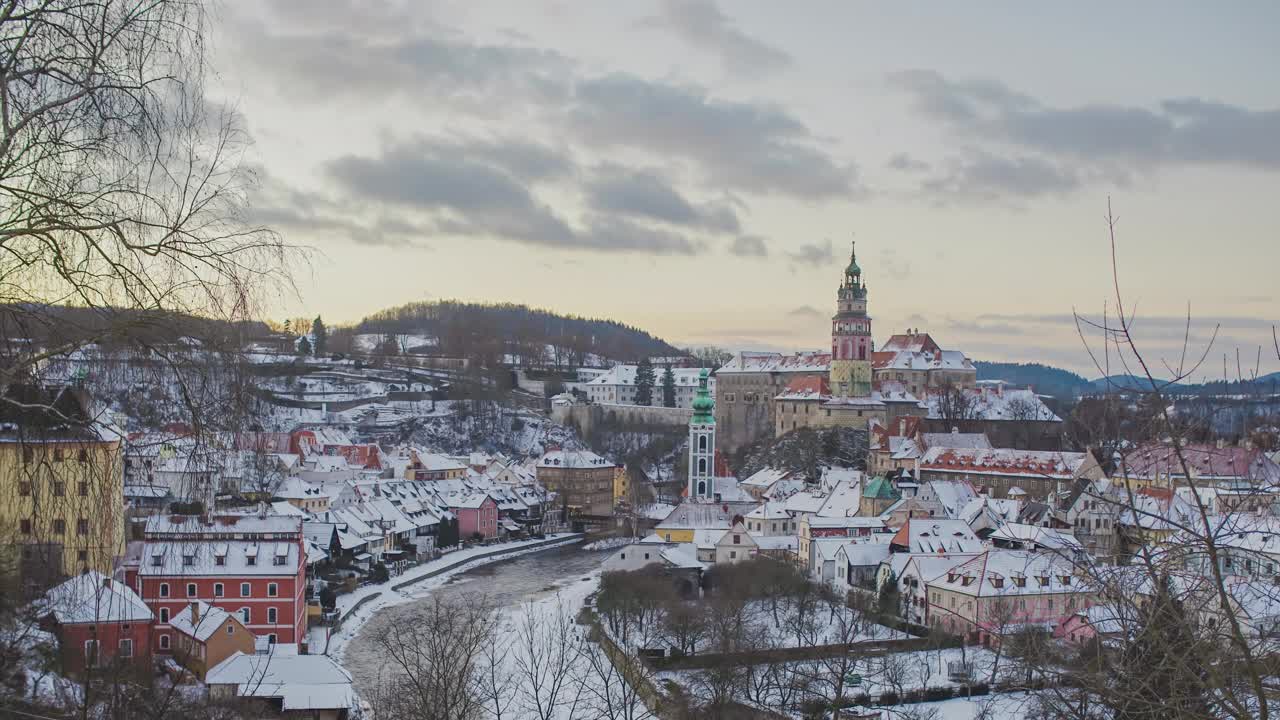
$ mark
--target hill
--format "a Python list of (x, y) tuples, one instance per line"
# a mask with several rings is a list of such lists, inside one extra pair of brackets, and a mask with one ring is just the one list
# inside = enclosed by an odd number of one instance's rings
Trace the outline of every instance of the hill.
[(1069, 399), (1078, 393), (1087, 390), (1091, 383), (1083, 377), (1070, 371), (1038, 363), (1016, 363), (976, 361), (978, 380), (1004, 380), (1014, 385), (1031, 386), (1037, 393), (1049, 395), (1063, 399)]
[(526, 365), (565, 368), (597, 363), (601, 360), (633, 362), (642, 357), (672, 357), (686, 354), (660, 339), (641, 329), (610, 320), (567, 315), (517, 304), (481, 304), (446, 300), (412, 303), (384, 310), (364, 318), (354, 328), (355, 334), (372, 335), (394, 334), (420, 337), (420, 345), (407, 351), (478, 359), (487, 364), (508, 361)]

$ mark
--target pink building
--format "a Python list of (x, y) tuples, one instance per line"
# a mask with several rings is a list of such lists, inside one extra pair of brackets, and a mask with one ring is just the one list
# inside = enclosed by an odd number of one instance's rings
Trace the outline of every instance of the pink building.
[(477, 534), (488, 540), (498, 535), (498, 507), (494, 499), (484, 492), (472, 492), (474, 493), (454, 495), (448, 498), (449, 508), (458, 519), (460, 539), (466, 540)]
[(45, 601), (46, 622), (55, 632), (59, 639), (63, 672), (82, 677), (87, 669), (115, 665), (130, 665), (143, 674), (149, 672), (151, 661), (150, 635), (153, 619), (152, 613), (142, 599), (127, 586), (95, 571), (89, 571), (70, 579), (49, 591)]

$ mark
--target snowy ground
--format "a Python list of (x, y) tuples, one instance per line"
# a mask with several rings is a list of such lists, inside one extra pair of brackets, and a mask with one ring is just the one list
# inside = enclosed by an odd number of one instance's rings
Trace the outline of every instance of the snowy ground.
[[(355, 613), (344, 621), (338, 632), (330, 636), (326, 653), (341, 662), (345, 645), (378, 610), (410, 601), (426, 594), (432, 589), (446, 582), (454, 575), (470, 568), (558, 545), (538, 545), (545, 540), (527, 540), (510, 543), (504, 546), (479, 546), (450, 553), (437, 560), (425, 563), (391, 579), (386, 583), (365, 586), (352, 593), (339, 596), (336, 603), (337, 611), (344, 613), (368, 596), (379, 593), (378, 597), (366, 603)], [(470, 557), (478, 556), (506, 547), (511, 551), (497, 556), (480, 558), (398, 591), (391, 589), (395, 586)], [(562, 537), (565, 544), (575, 542), (581, 535), (564, 533), (548, 535), (548, 539)]]

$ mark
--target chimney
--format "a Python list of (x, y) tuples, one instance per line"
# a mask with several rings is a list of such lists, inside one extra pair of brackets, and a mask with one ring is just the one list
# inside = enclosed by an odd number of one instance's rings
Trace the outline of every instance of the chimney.
[(899, 418), (899, 436), (905, 436), (905, 418)]
[(198, 626), (200, 619), (199, 601), (193, 601), (190, 606), (191, 612), (191, 618), (192, 626), (194, 627)]

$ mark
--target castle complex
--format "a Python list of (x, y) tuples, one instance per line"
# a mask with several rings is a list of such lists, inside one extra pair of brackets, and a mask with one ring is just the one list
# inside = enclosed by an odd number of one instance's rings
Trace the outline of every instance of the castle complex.
[(888, 424), (902, 417), (928, 415), (927, 397), (945, 384), (970, 389), (976, 384), (976, 367), (962, 352), (942, 350), (928, 334), (914, 331), (892, 336), (878, 352), (872, 336), (872, 320), (868, 313), (868, 286), (857, 263), (855, 246), (837, 289), (836, 312), (832, 318), (830, 353), (806, 352), (795, 353), (741, 352), (716, 372), (715, 414), (722, 451), (730, 451), (768, 435), (781, 435), (801, 427), (866, 427), (873, 418)]

